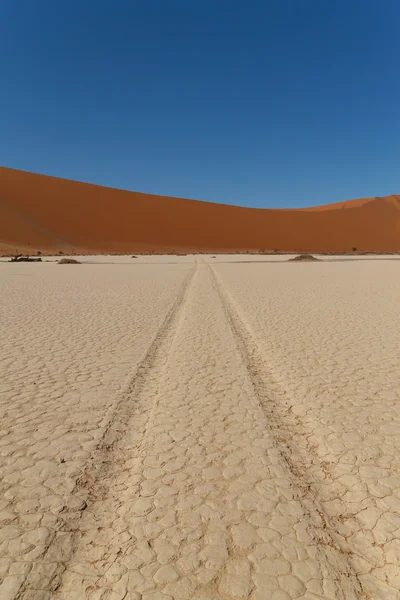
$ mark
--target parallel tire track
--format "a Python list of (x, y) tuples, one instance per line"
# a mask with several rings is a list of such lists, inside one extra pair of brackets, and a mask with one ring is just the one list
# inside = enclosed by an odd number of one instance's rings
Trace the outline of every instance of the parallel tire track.
[[(355, 598), (368, 598), (358, 578), (349, 561), (349, 552), (340, 547), (335, 534), (335, 525), (325, 512), (323, 504), (317, 497), (317, 491), (322, 482), (317, 473), (323, 471), (323, 466), (311, 447), (307, 438), (309, 434), (298, 417), (291, 413), (290, 402), (284, 404), (278, 399), (275, 391), (278, 387), (266, 367), (265, 360), (255, 340), (254, 336), (237, 309), (234, 301), (226, 290), (221, 279), (212, 266), (208, 265), (213, 276), (215, 286), (239, 351), (248, 372), (255, 394), (268, 418), (271, 434), (275, 440), (276, 446), (293, 478), (301, 502), (313, 522), (320, 546), (324, 548), (331, 567), (336, 573), (338, 581), (351, 580)], [(280, 389), (280, 396), (284, 396), (284, 391)], [(295, 444), (301, 440), (304, 444)]]
[(140, 394), (156, 364), (163, 363), (175, 336), (191, 285), (198, 271), (198, 261), (186, 277), (177, 296), (154, 337), (147, 351), (129, 381), (125, 390), (108, 410), (103, 422), (104, 432), (92, 453), (83, 472), (77, 480), (68, 502), (69, 506), (59, 516), (53, 530), (53, 534), (46, 545), (46, 549), (38, 563), (54, 563), (54, 556), (59, 556), (58, 565), (44, 589), (33, 589), (28, 576), (14, 598), (28, 600), (48, 597), (48, 593), (55, 592), (61, 584), (62, 576), (67, 564), (75, 553), (80, 538), (79, 523), (83, 511), (94, 502), (107, 496), (110, 486), (104, 483), (108, 478), (111, 471), (124, 469), (117, 446), (127, 429), (128, 425), (135, 413), (142, 412), (141, 417), (146, 416), (151, 410), (151, 406), (140, 407)]

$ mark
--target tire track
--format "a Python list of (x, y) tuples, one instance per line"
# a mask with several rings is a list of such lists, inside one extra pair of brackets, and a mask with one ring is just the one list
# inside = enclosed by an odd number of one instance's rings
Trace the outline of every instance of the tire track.
[(166, 316), (161, 326), (152, 341), (149, 348), (144, 357), (136, 369), (135, 373), (128, 383), (126, 391), (121, 397), (110, 409), (111, 415), (105, 417), (106, 424), (104, 434), (98, 445), (98, 451), (110, 451), (121, 437), (126, 426), (127, 421), (136, 409), (136, 405), (130, 403), (131, 399), (139, 396), (149, 372), (154, 366), (159, 357), (167, 354), (172, 343), (174, 332), (178, 325), (187, 297), (189, 289), (198, 270), (198, 263), (197, 260), (194, 267), (186, 278), (181, 288), (175, 301)]
[[(284, 461), (293, 479), (301, 503), (313, 522), (320, 546), (324, 548), (331, 567), (336, 574), (338, 581), (345, 582), (350, 583), (355, 598), (371, 598), (364, 590), (356, 572), (350, 563), (351, 553), (340, 546), (334, 520), (329, 517), (322, 502), (318, 499), (318, 492), (325, 484), (330, 475), (315, 453), (309, 439), (309, 433), (296, 415), (291, 412), (291, 404), (284, 391), (276, 383), (266, 367), (265, 360), (249, 327), (241, 315), (233, 299), (226, 290), (220, 276), (210, 264), (206, 263), (211, 271), (214, 283), (228, 322), (252, 384), (256, 396), (268, 419), (271, 434), (275, 441), (276, 447)], [(345, 592), (344, 598), (348, 597)]]
[[(140, 411), (132, 417), (132, 425), (114, 447), (112, 455), (116, 464), (104, 475), (107, 494), (102, 497), (101, 481), (94, 489), (98, 495), (85, 513), (80, 524), (80, 543), (67, 568), (54, 600), (206, 600), (261, 600), (292, 597), (357, 599), (349, 585), (340, 584), (324, 549), (320, 549), (308, 511), (300, 507), (296, 485), (276, 449), (257, 395), (254, 391), (246, 364), (239, 352), (210, 269), (205, 264), (192, 286), (170, 346), (163, 348), (168, 354), (154, 364), (141, 389)], [(139, 428), (136, 421), (146, 409), (146, 402), (150, 407)]]
[(139, 435), (150, 415), (152, 407), (141, 403), (140, 395), (152, 372), (163, 366), (179, 324), (189, 291), (197, 274), (199, 266), (198, 260), (185, 279), (175, 300), (154, 337), (147, 351), (129, 381), (125, 390), (107, 412), (102, 425), (104, 432), (70, 495), (66, 506), (53, 526), (53, 534), (46, 545), (46, 550), (35, 564), (16, 594), (10, 597), (23, 600), (48, 600), (61, 584), (63, 574), (78, 547), (81, 536), (80, 523), (88, 508), (92, 507), (95, 503), (104, 501), (108, 496), (112, 487), (111, 480), (117, 479), (125, 467), (126, 458), (118, 448), (118, 444), (125, 434), (132, 419), (137, 416), (136, 423)]

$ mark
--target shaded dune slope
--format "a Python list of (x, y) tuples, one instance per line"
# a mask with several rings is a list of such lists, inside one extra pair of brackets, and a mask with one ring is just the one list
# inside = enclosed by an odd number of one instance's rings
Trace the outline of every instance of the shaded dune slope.
[(400, 252), (400, 195), (356, 200), (306, 209), (255, 209), (125, 191), (51, 177), (0, 167), (0, 249), (3, 253), (21, 251), (106, 253), (111, 252), (215, 252), (277, 249), (281, 251), (318, 252), (351, 251), (354, 246), (359, 251)]

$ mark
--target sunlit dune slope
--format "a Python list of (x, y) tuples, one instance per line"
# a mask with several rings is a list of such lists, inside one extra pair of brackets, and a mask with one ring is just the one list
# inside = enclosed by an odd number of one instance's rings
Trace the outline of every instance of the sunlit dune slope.
[(361, 251), (400, 251), (400, 195), (377, 198), (369, 198), (304, 209), (255, 209), (125, 191), (51, 177), (0, 167), (0, 249), (3, 253), (19, 251), (108, 253), (149, 252), (213, 252), (257, 250), (303, 251), (351, 251), (353, 247)]

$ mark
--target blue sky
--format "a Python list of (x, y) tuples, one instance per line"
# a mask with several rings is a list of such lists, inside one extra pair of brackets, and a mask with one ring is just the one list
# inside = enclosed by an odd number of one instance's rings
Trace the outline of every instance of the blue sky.
[(2, 0), (0, 24), (0, 165), (120, 188), (242, 205), (272, 207), (309, 206), (358, 197), (400, 193), (400, 2), (396, 0), (247, 0), (154, 0), (106, 1)]

